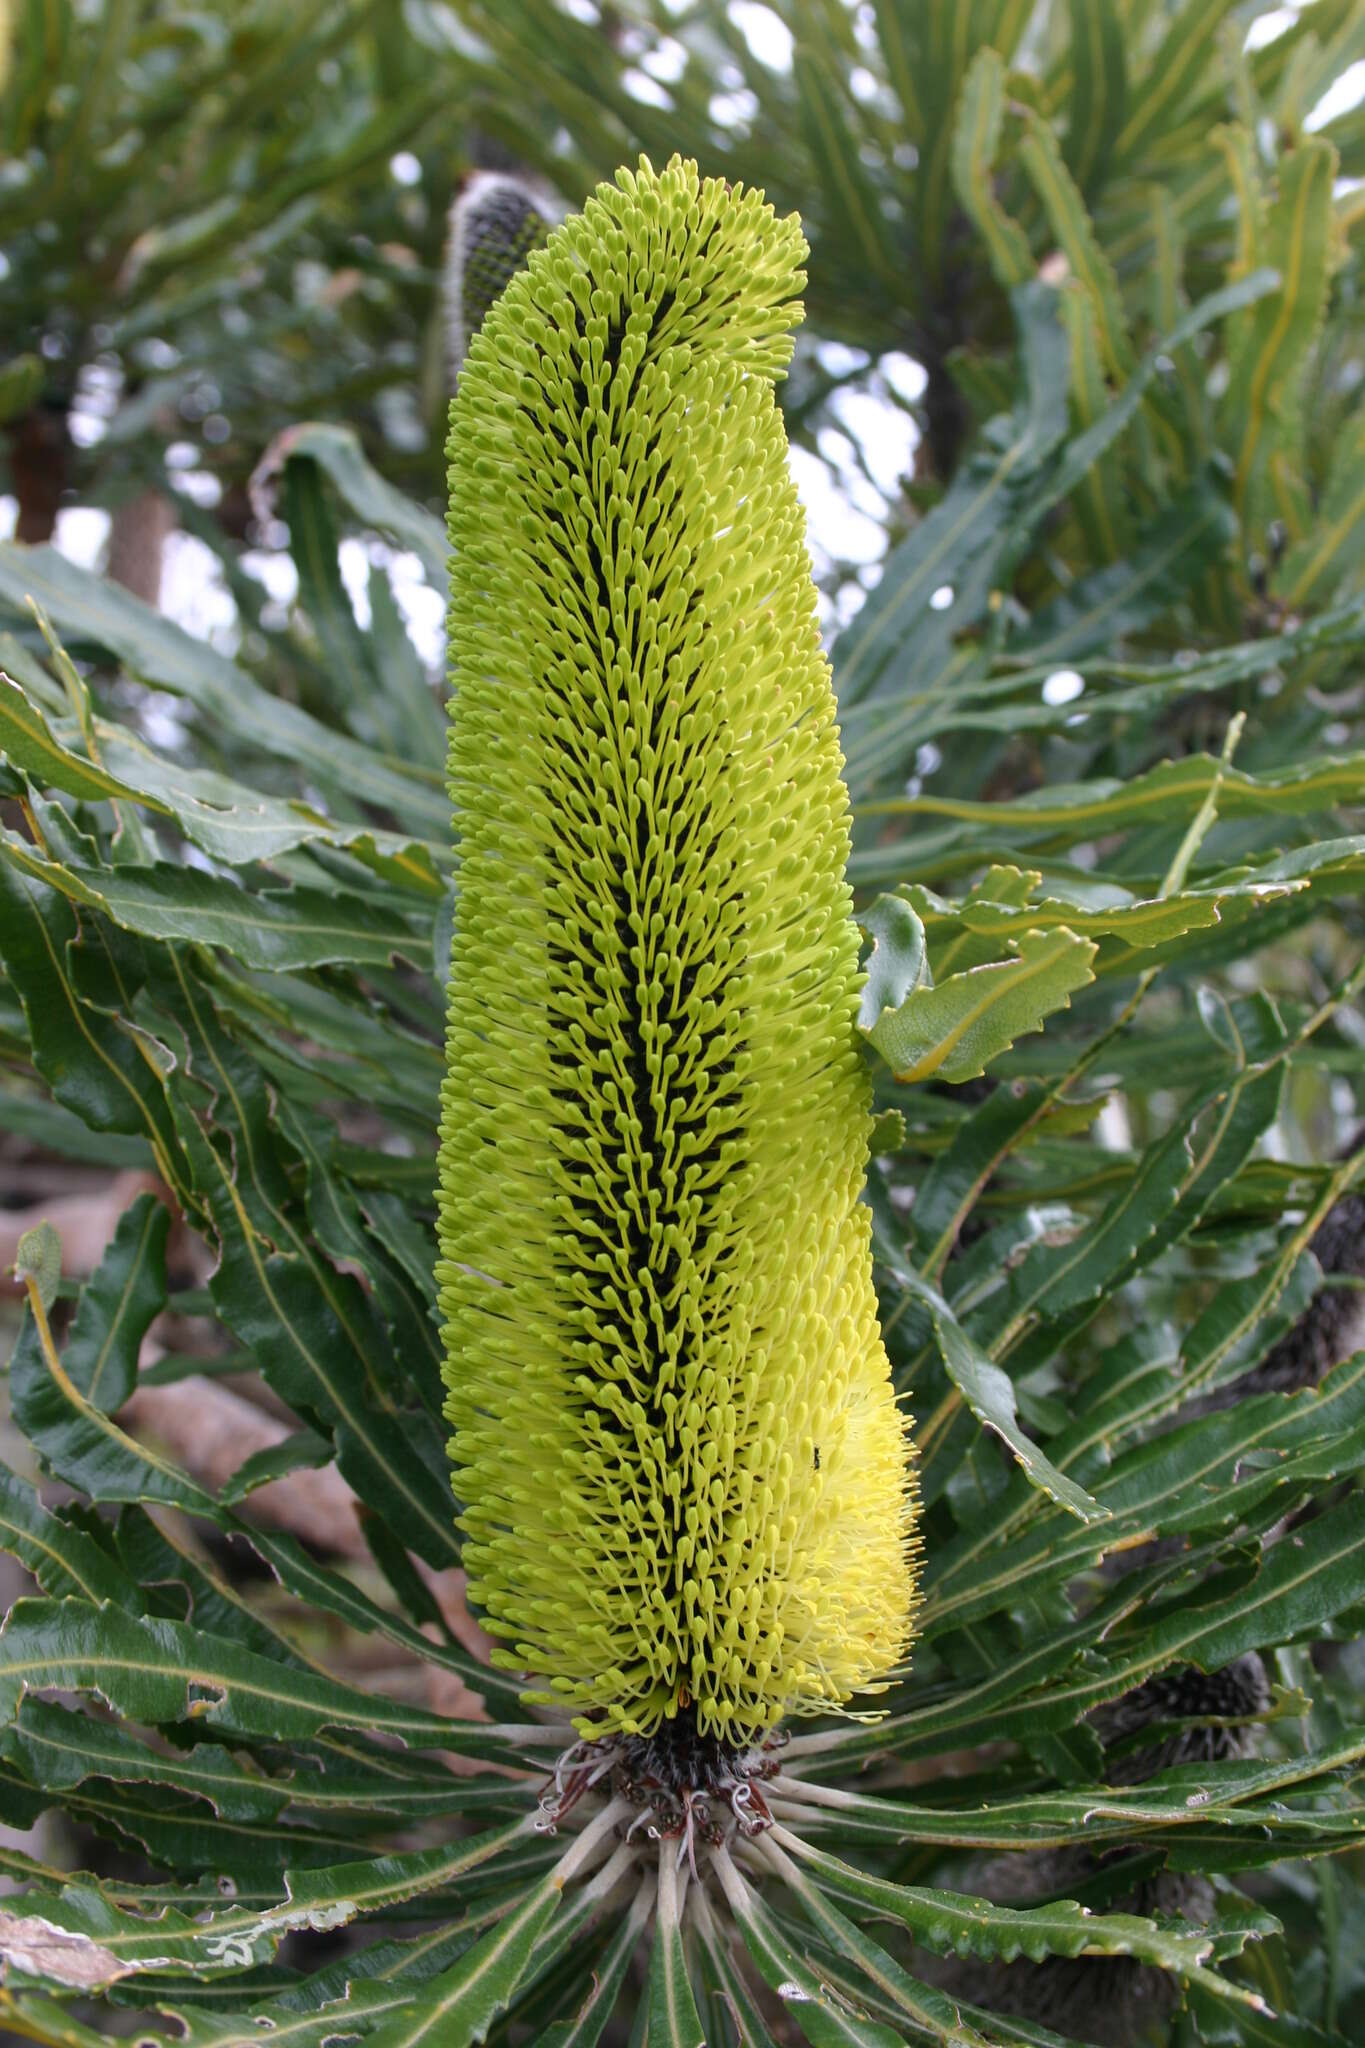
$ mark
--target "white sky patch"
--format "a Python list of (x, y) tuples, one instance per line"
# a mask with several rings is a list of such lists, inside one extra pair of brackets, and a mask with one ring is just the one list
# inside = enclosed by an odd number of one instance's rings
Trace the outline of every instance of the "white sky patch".
[(919, 430), (910, 415), (886, 403), (874, 391), (849, 389), (836, 394), (830, 403), (832, 411), (861, 447), (864, 462), (879, 490), (890, 500), (898, 496), (913, 466), (914, 454), (920, 438)]
[(287, 552), (264, 549), (249, 550), (240, 557), (239, 566), (249, 576), (262, 585), (274, 603), (287, 607), (292, 605), (297, 597), (299, 585), (298, 573), (292, 558)]
[(1043, 701), (1050, 706), (1060, 706), (1073, 701), (1082, 694), (1085, 686), (1083, 677), (1075, 670), (1061, 669), (1047, 676), (1042, 687)]
[(868, 367), (871, 359), (867, 352), (838, 341), (821, 340), (816, 344), (815, 351), (816, 357), (822, 368), (832, 377), (848, 377)]
[(759, 112), (759, 100), (749, 88), (741, 87), (734, 90), (714, 94), (708, 102), (708, 112), (717, 125), (726, 128), (738, 128), (753, 120)]
[(621, 82), (628, 95), (637, 102), (649, 105), (664, 111), (672, 111), (673, 101), (668, 91), (646, 72), (638, 67), (632, 67), (623, 73)]
[(412, 187), (421, 183), (422, 167), (420, 160), (413, 152), (404, 150), (397, 153), (390, 160), (390, 172), (395, 181), (402, 186)]
[(107, 543), (111, 527), (111, 515), (102, 509), (84, 506), (62, 508), (57, 515), (53, 539), (58, 552), (83, 569), (92, 571), (96, 569)]
[(201, 540), (178, 530), (169, 535), (164, 546), (160, 610), (189, 633), (227, 654), (235, 653), (240, 643), (239, 615), (216, 556)]
[(818, 574), (837, 560), (858, 564), (878, 561), (886, 550), (887, 536), (880, 522), (859, 512), (836, 481), (828, 466), (810, 451), (794, 446), (790, 451), (790, 463), (797, 490), (807, 514), (808, 534)]
[(1253, 52), (1265, 47), (1275, 40), (1295, 23), (1297, 11), (1294, 7), (1282, 7), (1273, 9), (1254, 20), (1248, 29), (1244, 46), (1247, 51)]
[(1350, 65), (1333, 84), (1307, 117), (1304, 125), (1307, 130), (1316, 130), (1354, 108), (1365, 96), (1365, 59)]
[(758, 0), (733, 0), (728, 10), (731, 21), (740, 29), (755, 59), (777, 74), (791, 71), (795, 36), (775, 11)]
[(395, 600), (420, 659), (429, 670), (439, 672), (445, 665), (445, 597), (426, 583), (420, 559), (415, 553), (404, 551), (392, 556), (388, 566), (390, 582)]
[(104, 438), (110, 421), (117, 409), (123, 386), (122, 371), (115, 365), (98, 361), (83, 365), (78, 377), (76, 390), (67, 418), (68, 432), (73, 443), (80, 448), (91, 448)]
[(894, 395), (909, 405), (921, 401), (927, 387), (927, 373), (923, 365), (903, 352), (894, 351), (881, 355), (878, 366), (881, 374)]
[(682, 77), (687, 64), (687, 52), (685, 46), (675, 38), (666, 38), (640, 58), (640, 67), (661, 84), (668, 85), (676, 84)]
[(371, 558), (364, 542), (349, 535), (340, 542), (338, 554), (341, 579), (349, 597), (359, 626), (362, 631), (368, 630), (372, 616), (368, 588)]
[(12, 539), (17, 529), (18, 513), (18, 498), (11, 494), (2, 494), (0, 498), (0, 540)]
[(172, 488), (202, 508), (211, 508), (220, 502), (222, 495), (222, 486), (220, 481), (212, 472), (201, 469), (190, 469), (176, 472), (171, 479)]

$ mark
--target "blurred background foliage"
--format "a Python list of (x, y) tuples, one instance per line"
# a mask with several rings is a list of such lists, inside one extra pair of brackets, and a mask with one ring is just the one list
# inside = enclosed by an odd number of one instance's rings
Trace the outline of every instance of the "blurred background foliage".
[[(443, 1775), (421, 1744), (485, 1753), (467, 1686), (510, 1719), (511, 1691), (482, 1672), (458, 1592), (432, 1329), (430, 1197), (451, 880), (440, 695), (446, 348), (441, 282), (450, 198), (479, 166), (531, 174), (571, 205), (640, 150), (764, 188), (810, 237), (807, 317), (782, 402), (811, 527), (855, 809), (854, 885), (876, 958), (879, 1149), (872, 1185), (887, 1343), (921, 1425), (929, 1560), (922, 1641), (887, 1725), (844, 1734), (811, 1770), (870, 1793), (825, 1839), (874, 1873), (922, 1951), (953, 1946), (911, 1885), (1006, 1890), (980, 1854), (1048, 1845), (1030, 1891), (1215, 1922), (1229, 1982), (1274, 2006), (1275, 2021), (1201, 1983), (1177, 2019), (1142, 1974), (1022, 1979), (997, 1916), (957, 1997), (1031, 2005), (1066, 2038), (1313, 2044), (1365, 2034), (1359, 1840), (1362, 1406), (1349, 1297), (1365, 1270), (1358, 1197), (1365, 598), (1365, 0), (1276, 8), (1218, 0), (485, 0), (168, 5), (129, 0), (13, 0), (0, 124), (0, 489), (14, 539), (0, 545), (0, 1047), (5, 1227), (60, 1211), (67, 1274), (54, 1316), (75, 1391), (54, 1402), (30, 1321), (16, 1348), (2, 1538), (63, 1611), (22, 1607), (0, 1641), (0, 1808), (18, 1826), (61, 1803), (66, 1834), (4, 1852), (41, 1904), (73, 1857), (95, 1873), (62, 1924), (89, 1928), (231, 1882), (241, 1915), (279, 1904), (286, 1864), (317, 1876), (341, 1855), (423, 1854), (507, 1781)], [(347, 1963), (260, 1924), (238, 1983), (185, 1938), (179, 1978), (113, 1984), (101, 2029), (157, 2003), (206, 2044), (286, 2000), (303, 2038), (330, 2038)], [(437, 1876), (428, 1909), (474, 1931), (394, 1949), (354, 2031), (392, 2043), (421, 2039), (516, 1873)], [(911, 2042), (1057, 2038), (903, 2001), (807, 1924), (826, 1971)], [(599, 1944), (528, 1947), (499, 2040), (538, 2039), (579, 2001)], [(1144, 1718), (1195, 1724), (1183, 1757), (1219, 1760), (1217, 1817), (1195, 1833), (1185, 1780), (1114, 1797)], [(189, 1616), (225, 1701), (209, 1731), (126, 1647)], [(118, 1709), (124, 1750), (63, 1709), (17, 1700), (26, 1655)], [(242, 1699), (262, 1656), (303, 1672), (289, 1725), (264, 1740)], [(1152, 1673), (1261, 1657), (1263, 1686), (1143, 1696)], [(82, 2041), (78, 2021), (12, 1990), (8, 2017), (30, 2039)], [(697, 1935), (696, 1999), (725, 2042), (725, 1957)], [(139, 1302), (98, 1387), (98, 1338), (131, 1276)], [(26, 1487), (41, 1470), (69, 1489), (54, 1515)], [(364, 1732), (382, 1724), (415, 1745), (405, 1765)], [(1302, 1571), (1270, 1537), (1296, 1515)], [(411, 1936), (396, 1883), (381, 1930)], [(236, 1808), (206, 1731), (230, 1743)]]

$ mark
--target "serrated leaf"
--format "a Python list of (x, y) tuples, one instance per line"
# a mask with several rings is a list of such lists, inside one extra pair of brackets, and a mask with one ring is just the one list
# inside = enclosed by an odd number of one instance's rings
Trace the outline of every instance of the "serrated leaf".
[(787, 2017), (798, 2026), (813, 2048), (903, 2048), (898, 2036), (882, 2023), (871, 2019), (823, 1983), (783, 1937), (766, 1905), (745, 1881), (723, 1848), (713, 1855), (713, 1864), (753, 1964), (780, 2002)]
[(798, 1846), (796, 1837), (778, 1829), (764, 1842), (763, 1853), (788, 1890), (798, 1899), (808, 1919), (830, 1947), (853, 1963), (856, 1982), (874, 1985), (886, 2006), (909, 2019), (916, 2029), (947, 2048), (991, 2048), (990, 2040), (963, 2018), (955, 2002), (941, 1992), (910, 1976), (887, 1952), (835, 1908), (825, 1888), (811, 1884), (784, 1849)]
[[(1251, 774), (1203, 753), (1164, 762), (1124, 782), (1108, 777), (1080, 784), (1057, 783), (1008, 801), (988, 803), (973, 798), (931, 794), (887, 800), (862, 807), (865, 815), (947, 819), (971, 828), (970, 839), (979, 850), (982, 827), (997, 830), (1023, 847), (1034, 843), (1053, 851), (1106, 834), (1148, 825), (1190, 822), (1216, 785), (1220, 818), (1313, 812), (1365, 801), (1365, 754), (1357, 752), (1317, 758)], [(935, 845), (933, 859), (943, 857)]]
[(430, 932), (405, 926), (401, 920), (358, 897), (308, 888), (246, 890), (233, 881), (196, 868), (168, 863), (84, 871), (47, 858), (13, 835), (0, 835), (0, 853), (7, 862), (82, 905), (102, 912), (123, 928), (146, 937), (225, 948), (247, 968), (287, 970), (343, 963), (384, 967), (400, 954), (420, 965), (430, 960)]
[(902, 1275), (908, 1290), (928, 1305), (945, 1370), (977, 1419), (1005, 1442), (1031, 1483), (1085, 1524), (1106, 1520), (1110, 1511), (1058, 1470), (1021, 1428), (1018, 1417), (1016, 1393), (1011, 1377), (975, 1346), (941, 1295), (916, 1275)]
[[(1012, 518), (1066, 433), (1066, 349), (1049, 288), (1032, 282), (1012, 295), (1019, 326), (1022, 393), (1013, 414), (988, 428), (977, 450), (962, 463), (943, 499), (906, 540), (888, 555), (880, 582), (834, 648), (836, 683), (842, 709), (905, 684), (905, 651), (913, 646), (916, 675), (926, 681), (947, 661), (954, 633), (975, 623), (1018, 538)], [(933, 602), (942, 590), (950, 593), (950, 603)], [(849, 747), (851, 773), (856, 751)]]
[(860, 1027), (901, 1081), (919, 1081), (933, 1076), (956, 1083), (977, 1076), (1021, 1035), (1040, 1030), (1048, 1014), (1069, 1006), (1071, 995), (1092, 980), (1096, 944), (1061, 926), (1048, 932), (1028, 930), (1019, 937), (1015, 957), (953, 974), (933, 988), (916, 987), (896, 1009), (884, 1009), (873, 1024)]
[(1068, 169), (1051, 127), (1032, 111), (1027, 112), (1019, 154), (1070, 269), (1089, 294), (1095, 310), (1102, 352), (1108, 370), (1122, 384), (1137, 365), (1112, 264), (1099, 242), (1081, 193)]
[(253, 474), (252, 489), (256, 493), (268, 492), (276, 476), (286, 473), (291, 462), (315, 464), (324, 471), (340, 495), (364, 526), (374, 528), (418, 555), (430, 587), (443, 594), (446, 582), (447, 541), (442, 523), (390, 484), (367, 460), (359, 438), (352, 429), (316, 419), (291, 426), (272, 441)]
[(590, 1986), (571, 2018), (552, 2023), (540, 2036), (539, 2048), (595, 2048), (610, 2019), (627, 1972), (634, 1957), (650, 1912), (649, 1893), (642, 1887), (628, 1913), (621, 1917), (594, 1969)]
[[(0, 1914), (0, 1953), (11, 1967), (70, 1988), (96, 1990), (141, 1973), (192, 1973), (214, 1977), (245, 1969), (271, 1958), (286, 1935), (302, 1930), (324, 1931), (347, 1925), (362, 1914), (404, 1903), (425, 1892), (447, 1887), (494, 1858), (526, 1832), (526, 1822), (520, 1820), (448, 1847), (335, 1865), (331, 1869), (290, 1871), (287, 1896), (261, 1913), (239, 1903), (190, 1916), (168, 1905), (146, 1915), (123, 1911), (87, 1885), (73, 1882), (60, 1896), (33, 1894), (6, 1902), (8, 1910)], [(52, 1944), (37, 1969), (21, 1960), (50, 1928)], [(558, 1895), (550, 1885), (533, 1890), (532, 1900), (551, 1890), (551, 1910)]]
[(148, 1138), (163, 1178), (181, 1194), (186, 1184), (162, 1079), (155, 1063), (144, 1057), (133, 1034), (116, 1026), (107, 1013), (124, 991), (109, 955), (102, 950), (77, 944), (78, 924), (67, 900), (0, 861), (0, 957), (30, 1019), (35, 1065), (62, 1104), (98, 1130), (132, 1133)]
[(997, 51), (987, 46), (978, 51), (965, 78), (951, 145), (953, 178), (958, 198), (984, 240), (997, 281), (1008, 290), (1025, 282), (1035, 271), (1027, 237), (1001, 205), (995, 193), (993, 176), (1002, 133), (1005, 67)]
[(19, 684), (0, 672), (0, 755), (44, 786), (52, 786), (82, 800), (95, 801), (118, 797), (135, 797), (137, 793), (113, 775), (69, 749), (54, 734), (44, 712), (28, 698)]
[(23, 1694), (38, 1687), (100, 1692), (119, 1713), (148, 1723), (189, 1719), (203, 1727), (276, 1740), (304, 1739), (332, 1727), (395, 1735), (415, 1747), (451, 1748), (516, 1761), (520, 1753), (500, 1734), (479, 1724), (457, 1722), (371, 1694), (308, 1670), (292, 1669), (175, 1621), (135, 1619), (111, 1607), (93, 1608), (80, 1601), (21, 1600), (12, 1607), (0, 1635), (0, 1693), (10, 1720)]
[[(1289, 1544), (1274, 1544), (1249, 1586), (1243, 1574), (1230, 1569), (1201, 1592), (1201, 1600), (1176, 1603), (1121, 1645), (1109, 1643), (1107, 1657), (1069, 1666), (1079, 1643), (1066, 1629), (1029, 1646), (1011, 1669), (996, 1671), (956, 1695), (951, 1705), (926, 1707), (882, 1725), (881, 1740), (906, 1754), (940, 1747), (1037, 1736), (1071, 1727), (1094, 1707), (1134, 1687), (1174, 1662), (1193, 1662), (1211, 1671), (1246, 1651), (1312, 1634), (1358, 1599), (1365, 1540), (1365, 1499), (1355, 1495), (1312, 1523)], [(1088, 1617), (1083, 1633), (1089, 1638), (1096, 1624)]]
[(171, 814), (187, 839), (216, 861), (236, 866), (269, 861), (298, 847), (315, 842), (342, 849), (402, 887), (425, 896), (439, 894), (450, 857), (446, 846), (372, 828), (364, 822), (327, 816), (299, 798), (273, 798), (225, 774), (164, 758), (135, 733), (95, 718), (92, 726), (102, 761), (144, 808)]
[(1301, 466), (1298, 387), (1322, 318), (1334, 259), (1331, 199), (1337, 158), (1330, 145), (1310, 137), (1279, 161), (1279, 190), (1267, 223), (1263, 258), (1277, 267), (1283, 280), (1279, 294), (1262, 302), (1248, 318), (1246, 337), (1232, 362), (1220, 413), (1220, 428), (1235, 463), (1234, 492), (1246, 533), (1256, 535), (1274, 514), (1284, 515), (1283, 479)]
[(1124, 20), (1115, 0), (1070, 0), (1071, 46), (1074, 82), (1068, 109), (1065, 159), (1080, 188), (1088, 193), (1103, 182), (1114, 146), (1123, 126), (1127, 99)]
[(1122, 163), (1140, 160), (1177, 120), (1190, 96), (1203, 85), (1220, 25), (1234, 5), (1234, 0), (1188, 0), (1174, 15), (1156, 47), (1116, 143), (1116, 154)]
[(94, 1539), (74, 1524), (46, 1508), (28, 1483), (0, 1465), (0, 1546), (30, 1571), (43, 1591), (59, 1598), (73, 1595), (96, 1604), (109, 1600), (136, 1612), (139, 1604), (136, 1587)]
[(1235, 517), (1223, 494), (1206, 479), (1172, 501), (1138, 536), (1124, 559), (1083, 576), (1042, 610), (1012, 644), (1012, 649), (1033, 662), (1062, 662), (1112, 647), (1166, 613), (1227, 547), (1238, 529)]
[[(940, 1996), (912, 1982), (831, 1905), (828, 1894), (859, 1909), (908, 1927), (916, 1941), (939, 1953), (1006, 1959), (1022, 1956), (1037, 1962), (1047, 1955), (1123, 1955), (1168, 1971), (1182, 1981), (1199, 1983), (1213, 1996), (1261, 2010), (1264, 2003), (1255, 1992), (1224, 1980), (1206, 1967), (1216, 1945), (1207, 1930), (1169, 1930), (1133, 1913), (1098, 1914), (1070, 1899), (1035, 1909), (1009, 1909), (978, 1898), (900, 1885), (862, 1873), (781, 1828), (773, 1832), (771, 1858), (813, 1922), (855, 1962), (872, 1955), (863, 1965), (870, 1975), (880, 1962), (879, 1981), (905, 2009), (933, 2032), (958, 2018), (945, 1999), (937, 2012), (923, 2004)], [(944, 2031), (939, 2038), (956, 2042), (958, 2033)], [(967, 2029), (963, 2039), (978, 2042), (975, 2030)]]
[(483, 2041), (494, 2018), (511, 2002), (532, 1958), (536, 1943), (561, 1905), (561, 1887), (553, 1877), (533, 1889), (450, 1970), (440, 1976), (402, 2012), (368, 2037), (374, 2048), (435, 2048), (442, 2042), (477, 2043)]
[[(1192, 1861), (1213, 1830), (1266, 1844), (1268, 1861), (1312, 1840), (1351, 1840), (1365, 1830), (1365, 1816), (1357, 1807), (1329, 1811), (1320, 1795), (1365, 1757), (1365, 1731), (1357, 1728), (1331, 1747), (1305, 1756), (1182, 1766), (1147, 1784), (1120, 1788), (1091, 1786), (994, 1798), (952, 1809), (800, 1779), (789, 1800), (801, 1837), (831, 1833), (840, 1849), (853, 1841), (890, 1844), (921, 1842), (985, 1850), (1048, 1849), (1086, 1843), (1102, 1848), (1117, 1842), (1160, 1842), (1174, 1859), (1188, 1836), (1194, 1843)], [(852, 1735), (824, 1760), (826, 1769), (836, 1757), (845, 1773), (869, 1745), (865, 1734)], [(793, 1757), (798, 1772), (823, 1761)]]
[(243, 669), (115, 585), (79, 569), (52, 549), (0, 542), (0, 599), (21, 615), (30, 596), (37, 600), (58, 631), (75, 644), (92, 642), (118, 656), (134, 676), (185, 697), (215, 726), (253, 749), (285, 759), (352, 801), (359, 793), (421, 831), (444, 837), (449, 813), (436, 776), (404, 771), (349, 736), (335, 733), (283, 698), (267, 694)]
[(141, 1195), (120, 1220), (115, 1236), (83, 1294), (71, 1331), (54, 1365), (30, 1321), (21, 1332), (10, 1369), (14, 1417), (50, 1468), (93, 1501), (158, 1500), (217, 1520), (218, 1508), (214, 1498), (151, 1447), (140, 1445), (110, 1419), (107, 1409), (120, 1407), (132, 1390), (139, 1348), (152, 1320), (166, 1304), (165, 1254), (170, 1218), (166, 1207), (152, 1195)]
[(1357, 411), (1349, 421), (1337, 446), (1314, 526), (1290, 551), (1276, 580), (1287, 604), (1298, 610), (1343, 588), (1358, 589), (1365, 566), (1365, 412)]

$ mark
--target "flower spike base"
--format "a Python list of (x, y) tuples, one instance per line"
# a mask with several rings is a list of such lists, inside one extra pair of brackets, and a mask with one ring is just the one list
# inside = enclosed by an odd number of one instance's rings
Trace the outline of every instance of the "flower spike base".
[(879, 1333), (864, 1204), (871, 1096), (854, 1032), (861, 973), (848, 884), (849, 817), (827, 664), (774, 383), (788, 359), (805, 243), (763, 200), (678, 162), (622, 174), (554, 232), (507, 288), (470, 346), (452, 416), (451, 784), (461, 844), (440, 1161), (441, 1291), (455, 1478), (471, 1597), (531, 1702), (559, 1707), (578, 1733), (541, 1815), (556, 1826), (591, 1789), (623, 1802), (630, 1838), (678, 1838), (691, 1869), (697, 1842), (760, 1827), (773, 1733), (787, 1717), (834, 1710), (887, 1681), (909, 1644), (915, 1568), (909, 1441)]

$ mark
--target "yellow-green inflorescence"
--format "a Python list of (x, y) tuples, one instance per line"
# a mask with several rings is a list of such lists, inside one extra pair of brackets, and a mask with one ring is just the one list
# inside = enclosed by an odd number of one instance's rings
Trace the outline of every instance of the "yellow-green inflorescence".
[(833, 700), (774, 382), (789, 360), (805, 247), (796, 220), (678, 160), (621, 174), (553, 233), (496, 305), (470, 348), (452, 417), (452, 782), (461, 846), (440, 1157), (440, 1281), (457, 1491), (471, 1594), (535, 1702), (560, 1702), (593, 1737), (649, 1735), (677, 1715), (727, 1749), (757, 1742), (784, 1716), (837, 1706), (883, 1679), (907, 1650), (915, 1571), (911, 1450), (879, 1332), (863, 1204), (871, 1104), (855, 1040), (859, 948), (845, 878), (850, 829)]

